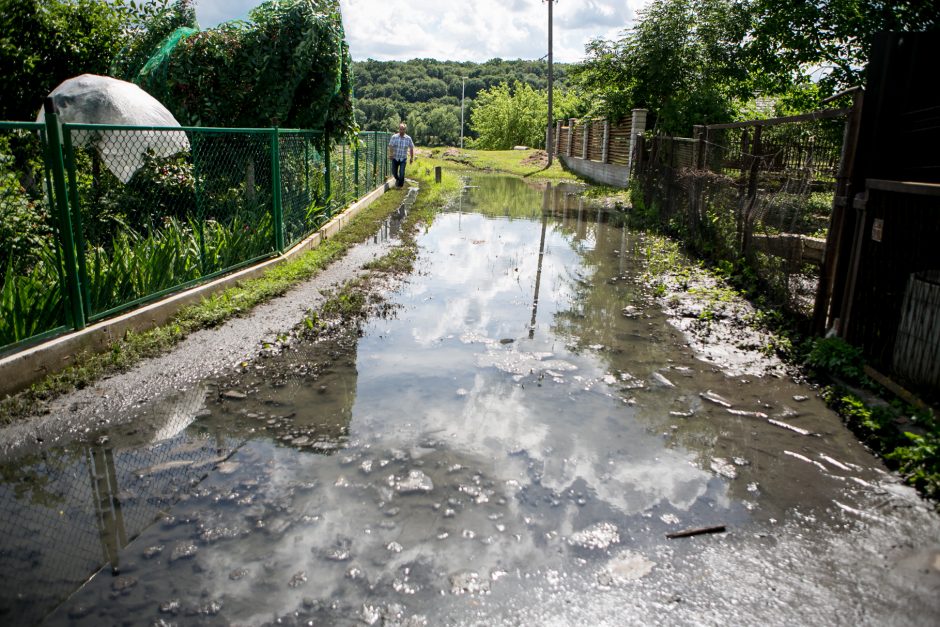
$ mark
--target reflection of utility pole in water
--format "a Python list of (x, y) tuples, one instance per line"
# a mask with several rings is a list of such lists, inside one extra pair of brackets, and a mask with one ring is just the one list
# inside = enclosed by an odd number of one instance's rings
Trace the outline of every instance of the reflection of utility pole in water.
[(97, 523), (104, 559), (111, 565), (112, 573), (119, 572), (119, 551), (128, 543), (120, 501), (117, 495), (119, 491), (116, 474), (112, 449), (94, 446), (86, 450)]
[(620, 276), (623, 276), (625, 272), (626, 255), (627, 237), (627, 230), (625, 226), (622, 226), (620, 230), (621, 232), (621, 239), (619, 259), (619, 272)]
[(529, 333), (528, 338), (533, 340), (536, 321), (543, 261), (548, 213), (551, 209), (550, 205), (553, 198), (551, 182), (549, 183), (543, 195), (543, 199), (541, 232), (534, 293)]

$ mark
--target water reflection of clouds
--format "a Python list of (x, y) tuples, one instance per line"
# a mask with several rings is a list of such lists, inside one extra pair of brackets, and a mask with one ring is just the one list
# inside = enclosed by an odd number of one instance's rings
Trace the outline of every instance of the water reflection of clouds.
[[(599, 499), (627, 515), (637, 514), (664, 502), (679, 510), (689, 510), (706, 491), (712, 475), (691, 465), (686, 454), (665, 448), (659, 438), (624, 424), (630, 439), (625, 443), (611, 436), (606, 416), (618, 409), (611, 398), (608, 408), (600, 397), (597, 404), (569, 420), (561, 419), (557, 411), (533, 400), (532, 396), (516, 385), (507, 388), (478, 375), (466, 403), (460, 429), (453, 432), (449, 444), (485, 453), (498, 462), (497, 469), (505, 462), (512, 469), (510, 453), (522, 453), (537, 466), (541, 485), (561, 494), (582, 479)], [(505, 478), (519, 478), (515, 472)]]
[[(582, 480), (599, 500), (628, 516), (665, 504), (679, 510), (689, 510), (708, 490), (711, 474), (692, 465), (687, 452), (666, 448), (662, 440), (634, 422), (625, 420), (611, 425), (611, 417), (627, 412), (617, 400), (601, 393), (587, 392), (575, 401), (555, 396), (570, 393), (569, 382), (535, 395), (494, 369), (478, 371), (467, 386), (462, 395), (456, 394), (458, 383), (438, 394), (425, 394), (416, 386), (399, 392), (402, 404), (421, 410), (411, 414), (407, 425), (387, 423), (377, 406), (372, 419), (356, 420), (356, 433), (363, 433), (375, 428), (383, 430), (383, 446), (406, 447), (430, 433), (443, 439), (451, 450), (494, 460), (489, 472), (497, 474), (502, 481), (513, 480), (526, 484), (538, 473), (540, 485), (560, 494)], [(567, 356), (570, 361), (580, 360), (582, 371), (591, 367), (580, 357)]]
[[(497, 336), (517, 334), (527, 321), (526, 314), (533, 301), (537, 269), (539, 237), (537, 223), (521, 220), (491, 220), (478, 215), (443, 214), (437, 218), (433, 231), (427, 235), (428, 263), (433, 275), (420, 287), (414, 286), (410, 297), (431, 293), (435, 298), (423, 302), (420, 313), (426, 320), (414, 325), (413, 336), (418, 345), (426, 346), (444, 337), (468, 331)], [(542, 264), (543, 277), (539, 302), (545, 316), (549, 316), (561, 304), (566, 304), (570, 296), (567, 287), (565, 267), (573, 261), (562, 254), (552, 254), (554, 243), (560, 249), (567, 249), (563, 239), (550, 228)], [(519, 309), (519, 315), (501, 315), (506, 307)], [(447, 272), (433, 271), (446, 266)]]
[(712, 475), (689, 464), (687, 456), (664, 448), (655, 451), (655, 457), (626, 459), (610, 455), (611, 451), (598, 450), (592, 444), (575, 437), (564, 458), (553, 457), (544, 459), (546, 469), (541, 483), (558, 491), (565, 490), (580, 478), (595, 492), (597, 497), (627, 515), (641, 513), (661, 504), (666, 504), (678, 510), (687, 511), (706, 493)]
[(463, 428), (454, 434), (454, 438), (461, 440), (463, 445), (475, 449), (491, 458), (499, 460), (516, 451), (540, 450), (548, 442), (550, 434), (547, 426), (537, 420), (523, 390), (515, 385), (506, 389), (489, 381), (482, 374), (478, 374), (463, 409)]
[[(532, 340), (519, 338), (521, 325), (527, 323), (537, 267), (540, 224), (536, 221), (491, 219), (471, 214), (443, 214), (422, 240), (430, 272), (415, 280), (415, 287), (435, 298), (423, 302), (400, 321), (409, 338), (390, 332), (391, 340), (378, 349), (390, 355), (369, 360), (370, 368), (360, 370), (360, 385), (378, 375), (397, 390), (406, 406), (422, 408), (407, 430), (413, 436), (425, 431), (446, 433), (449, 447), (495, 460), (493, 472), (505, 472), (507, 481), (537, 472), (541, 485), (560, 494), (583, 480), (600, 500), (628, 516), (664, 503), (678, 510), (689, 510), (708, 490), (712, 475), (690, 464), (686, 452), (667, 448), (659, 436), (648, 433), (604, 383), (585, 396), (582, 389), (606, 374), (605, 365), (591, 353), (569, 354), (552, 334), (541, 333)], [(571, 249), (563, 234), (547, 223), (546, 242), (556, 252), (543, 258), (539, 315), (547, 318), (572, 306), (574, 282), (585, 260)], [(548, 371), (545, 387), (535, 394), (535, 378)], [(415, 344), (423, 349), (420, 357), (408, 361), (403, 355), (414, 354)], [(512, 345), (498, 344), (502, 337), (516, 338)], [(469, 389), (462, 398), (454, 394), (458, 387)], [(433, 392), (415, 390), (419, 386), (431, 387)], [(508, 326), (518, 317), (520, 328)], [(519, 300), (520, 285), (527, 298)], [(436, 382), (446, 381), (442, 391)]]
[[(470, 568), (479, 573), (488, 586), (493, 572), (527, 568), (540, 553), (537, 534), (530, 533), (507, 486), (496, 481), (491, 500), (476, 504), (460, 488), (472, 484), (471, 478), (482, 471), (480, 458), (451, 450), (413, 449), (406, 460), (380, 465), (389, 458), (388, 443), (383, 437), (380, 447), (367, 444), (347, 452), (354, 462), (344, 464), (338, 457), (298, 456), (283, 449), (262, 446), (258, 460), (242, 468), (252, 478), (263, 468), (263, 492), (269, 500), (286, 503), (282, 514), (270, 516), (267, 527), (277, 527), (278, 515), (290, 525), (279, 531), (259, 531), (223, 547), (208, 547), (198, 555), (200, 570), (213, 575), (203, 580), (210, 598), (228, 599), (226, 606), (245, 624), (261, 624), (302, 605), (306, 599), (351, 601), (350, 606), (358, 609), (363, 601), (377, 605), (389, 600), (439, 604), (440, 594), (451, 590), (450, 576)], [(388, 488), (388, 476), (402, 475), (418, 464), (436, 485), (431, 493), (399, 494)], [(449, 496), (459, 497), (462, 502), (455, 515), (447, 518), (437, 506)], [(316, 477), (319, 485), (308, 492), (291, 489), (298, 476)], [(244, 568), (246, 574), (236, 582), (228, 575)], [(297, 574), (303, 573), (302, 584), (292, 587), (289, 583)], [(363, 461), (371, 461), (369, 473), (362, 470)]]

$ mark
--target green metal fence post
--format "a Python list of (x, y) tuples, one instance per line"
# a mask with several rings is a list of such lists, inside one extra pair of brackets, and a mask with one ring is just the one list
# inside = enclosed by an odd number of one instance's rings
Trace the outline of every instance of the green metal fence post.
[(375, 185), (378, 174), (378, 132), (373, 130), (373, 159), (372, 163), (373, 179), (373, 186)]
[(325, 170), (324, 187), (325, 195), (328, 204), (327, 211), (328, 215), (332, 217), (333, 209), (335, 204), (331, 196), (332, 192), (331, 185), (331, 162), (329, 134), (325, 129), (323, 134), (324, 156), (324, 166)]
[(310, 202), (311, 197), (309, 175), (309, 151), (310, 135), (301, 135), (304, 147), (304, 196), (305, 204)]
[(359, 164), (360, 150), (359, 140), (359, 136), (357, 134), (354, 155), (354, 169), (355, 189), (356, 199), (360, 198)]
[(205, 216), (202, 202), (204, 193), (203, 188), (204, 182), (201, 178), (199, 157), (200, 153), (198, 148), (199, 144), (200, 133), (194, 132), (190, 141), (191, 147), (191, 155), (193, 164), (194, 190), (197, 219), (200, 264), (201, 274), (205, 275), (210, 272), (206, 266), (205, 253), (205, 231), (204, 226)]
[(279, 137), (279, 129), (276, 127), (272, 129), (271, 138), (272, 164), (272, 188), (273, 214), (275, 238), (275, 246), (278, 253), (284, 252), (284, 229), (281, 199), (280, 156)]
[(348, 192), (346, 160), (347, 147), (345, 142), (341, 144), (342, 156), (342, 162), (341, 166), (342, 176), (342, 202), (344, 206), (348, 201)]
[(73, 225), (79, 276), (79, 283), (82, 297), (85, 319), (89, 320), (92, 315), (92, 305), (90, 293), (90, 283), (88, 278), (85, 241), (82, 220), (82, 209), (78, 189), (74, 150), (71, 131), (63, 132), (63, 148), (65, 152), (64, 159), (68, 181), (68, 188), (70, 196), (70, 218)]
[(66, 266), (65, 271), (69, 304), (67, 310), (71, 312), (72, 324), (77, 331), (85, 327), (85, 319), (80, 290), (80, 284), (77, 271), (74, 235), (70, 219), (61, 144), (61, 130), (52, 99), (48, 97), (44, 103), (45, 117), (48, 141), (47, 146), (49, 163), (52, 169), (55, 207), (60, 227), (61, 243)]

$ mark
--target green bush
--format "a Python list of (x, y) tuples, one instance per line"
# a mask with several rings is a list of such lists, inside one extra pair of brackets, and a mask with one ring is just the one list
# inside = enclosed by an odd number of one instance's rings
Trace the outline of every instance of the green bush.
[(177, 0), (171, 4), (159, 3), (152, 8), (152, 14), (145, 18), (145, 26), (129, 34), (129, 41), (113, 60), (109, 72), (111, 76), (130, 82), (134, 82), (140, 71), (148, 61), (160, 48), (162, 43), (175, 31), (180, 28), (198, 29), (194, 3), (190, 0)]
[[(107, 245), (89, 245), (86, 252), (87, 290), (91, 312), (99, 313), (192, 281), (211, 273), (231, 267), (273, 251), (273, 223), (270, 213), (266, 212), (250, 224), (237, 217), (227, 224), (210, 220), (203, 223), (168, 218), (164, 225), (145, 234), (130, 230), (120, 230)], [(50, 238), (40, 241), (36, 252), (37, 262), (25, 273), (15, 272), (10, 263), (5, 270), (0, 295), (0, 348), (65, 324), (58, 256)]]
[(834, 337), (830, 338), (820, 338), (816, 340), (806, 359), (807, 364), (819, 371), (845, 379), (851, 383), (868, 385), (869, 379), (864, 371), (864, 360), (860, 349), (849, 344), (840, 338)]
[(929, 497), (940, 500), (940, 433), (936, 430), (925, 434), (905, 433), (905, 438), (910, 443), (906, 446), (901, 446), (889, 453), (884, 457), (898, 464), (899, 471), (905, 475), (907, 482), (916, 487)]
[[(171, 26), (190, 27), (189, 3), (181, 2), (155, 20), (141, 36), (115, 64), (123, 76), (129, 77), (161, 102), (185, 125), (250, 128), (275, 126), (326, 130), (336, 139), (354, 132), (350, 68), (351, 60), (345, 38), (338, 0), (270, 0), (253, 8), (247, 22), (227, 22), (216, 28), (200, 32), (168, 31)], [(141, 66), (139, 52), (152, 44), (153, 33), (165, 34), (159, 49)]]
[(86, 254), (89, 300), (93, 312), (101, 312), (195, 280), (205, 275), (225, 269), (273, 251), (273, 223), (269, 213), (264, 213), (254, 225), (236, 217), (228, 225), (211, 220), (201, 223), (195, 220), (181, 221), (175, 218), (168, 218), (163, 226), (153, 230), (146, 235), (130, 230), (118, 233), (107, 248), (102, 246), (91, 246)]
[[(39, 250), (42, 242), (52, 236), (51, 223), (42, 188), (42, 167), (35, 153), (39, 146), (38, 141), (26, 131), (14, 131), (0, 135), (0, 267), (5, 271), (10, 268), (17, 273), (25, 272), (38, 260)], [(31, 189), (24, 186), (25, 180)]]
[(38, 248), (34, 253), (36, 261), (26, 273), (15, 271), (11, 260), (5, 269), (0, 287), (0, 348), (53, 329), (64, 324), (63, 299), (59, 277), (57, 253), (51, 244), (51, 237), (37, 242)]

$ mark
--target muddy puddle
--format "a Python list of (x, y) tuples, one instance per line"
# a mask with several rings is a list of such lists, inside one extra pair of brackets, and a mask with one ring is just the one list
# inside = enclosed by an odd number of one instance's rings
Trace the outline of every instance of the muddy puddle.
[[(759, 355), (737, 354), (734, 368), (722, 368), (721, 352), (705, 354), (665, 316), (646, 279), (642, 237), (621, 227), (616, 216), (586, 203), (574, 190), (482, 174), (421, 234), (417, 270), (385, 298), (383, 315), (316, 340), (296, 340), (288, 349), (161, 399), (83, 441), (21, 457), (2, 467), (0, 505), (0, 619), (6, 624), (390, 625), (493, 624), (934, 624), (940, 613), (940, 526), (936, 516), (851, 437), (810, 388), (794, 382)], [(725, 532), (668, 540), (666, 534), (717, 525)]]

